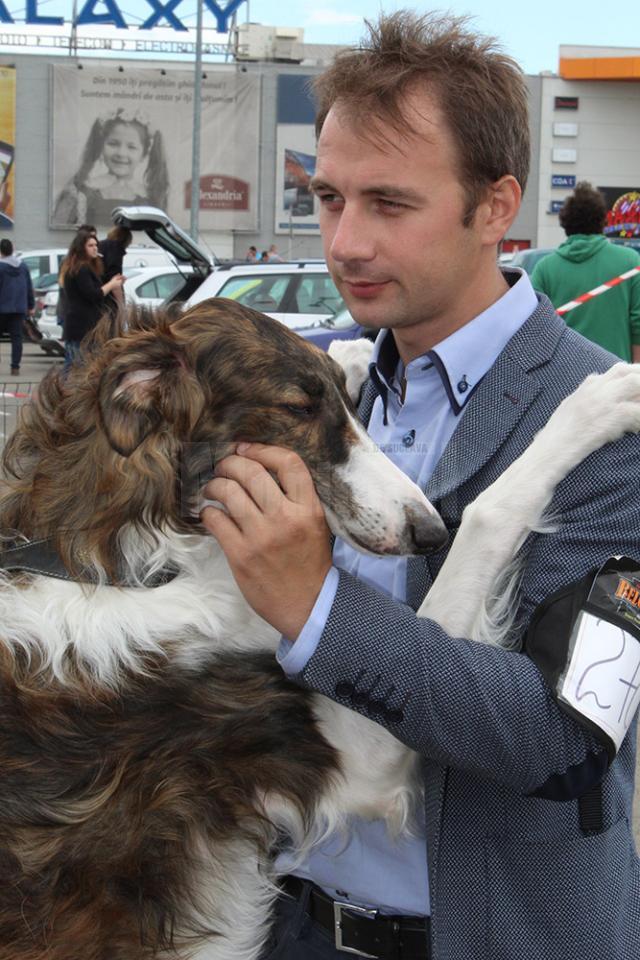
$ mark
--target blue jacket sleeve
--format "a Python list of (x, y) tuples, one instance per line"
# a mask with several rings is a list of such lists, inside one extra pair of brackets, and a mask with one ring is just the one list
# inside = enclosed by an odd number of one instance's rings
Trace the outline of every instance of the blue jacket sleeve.
[[(602, 771), (593, 760), (603, 749), (591, 732), (561, 710), (534, 663), (524, 654), (448, 636), (435, 622), (418, 618), (412, 609), (380, 594), (342, 573), (336, 597), (318, 648), (299, 677), (300, 682), (376, 720), (413, 749), (444, 766), (452, 766), (501, 783), (518, 792), (530, 794), (585, 764)], [(615, 553), (640, 558), (640, 503), (636, 492), (640, 439), (629, 435), (597, 452), (570, 474), (557, 490), (551, 513), (558, 518), (556, 532), (529, 537), (523, 571), (519, 631), (523, 635), (534, 608), (556, 589), (580, 577)], [(353, 691), (372, 691), (369, 697), (352, 700)], [(464, 589), (456, 602), (464, 603)]]

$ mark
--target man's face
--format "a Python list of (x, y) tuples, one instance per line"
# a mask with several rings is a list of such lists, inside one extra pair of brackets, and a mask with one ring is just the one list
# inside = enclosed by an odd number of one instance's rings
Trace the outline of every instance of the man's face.
[(320, 204), (320, 221), (325, 254), (330, 271), (354, 318), (366, 327), (393, 328), (402, 354), (415, 351), (408, 346), (412, 341), (420, 354), (461, 326), (489, 304), (472, 295), (475, 289), (483, 300), (484, 275), (495, 261), (495, 250), (488, 246), (482, 230), (482, 203), (470, 226), (462, 226), (468, 198), (458, 176), (459, 165), (455, 145), (436, 102), (424, 92), (407, 95), (405, 103), (415, 134), (408, 132), (403, 139), (390, 127), (381, 127), (384, 138), (368, 132), (365, 121), (356, 126), (339, 104), (333, 107), (325, 120), (318, 143), (316, 173), (312, 183)]

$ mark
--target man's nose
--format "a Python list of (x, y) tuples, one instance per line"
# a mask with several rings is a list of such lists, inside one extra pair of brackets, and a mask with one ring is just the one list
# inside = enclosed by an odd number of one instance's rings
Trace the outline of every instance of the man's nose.
[(334, 260), (344, 263), (351, 261), (368, 261), (374, 258), (375, 252), (375, 240), (371, 224), (365, 222), (365, 218), (354, 208), (345, 206), (341, 213), (330, 244), (330, 255)]

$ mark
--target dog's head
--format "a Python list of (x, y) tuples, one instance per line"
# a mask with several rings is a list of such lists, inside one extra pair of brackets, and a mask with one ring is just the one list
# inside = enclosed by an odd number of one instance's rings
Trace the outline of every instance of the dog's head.
[[(55, 377), (42, 385), (41, 396), (9, 448), (8, 460), (14, 474), (18, 463), (31, 487), (31, 511), (35, 524), (27, 535), (51, 536), (63, 520), (73, 529), (90, 529), (94, 547), (106, 538), (112, 546), (124, 525), (193, 532), (200, 489), (218, 460), (229, 454), (240, 440), (285, 446), (298, 452), (310, 470), (333, 532), (365, 551), (389, 554), (427, 552), (442, 546), (446, 536), (441, 520), (419, 489), (377, 449), (359, 423), (345, 389), (344, 373), (331, 358), (276, 321), (228, 300), (206, 300), (174, 320), (161, 316), (153, 326), (145, 316), (131, 313), (126, 335), (95, 342), (85, 361), (65, 384)], [(103, 562), (110, 549), (98, 548)]]

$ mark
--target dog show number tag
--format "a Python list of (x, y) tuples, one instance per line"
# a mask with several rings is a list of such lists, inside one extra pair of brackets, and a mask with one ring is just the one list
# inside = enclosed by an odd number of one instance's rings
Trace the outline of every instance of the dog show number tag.
[(572, 653), (565, 673), (559, 684), (558, 698), (601, 729), (614, 744), (617, 752), (632, 721), (640, 700), (640, 640), (621, 626), (582, 610), (575, 623)]

